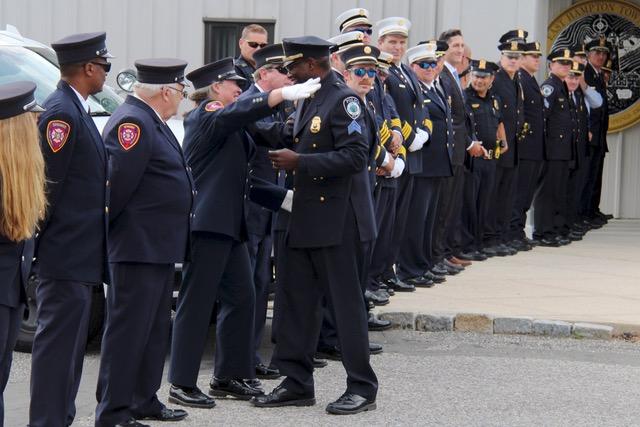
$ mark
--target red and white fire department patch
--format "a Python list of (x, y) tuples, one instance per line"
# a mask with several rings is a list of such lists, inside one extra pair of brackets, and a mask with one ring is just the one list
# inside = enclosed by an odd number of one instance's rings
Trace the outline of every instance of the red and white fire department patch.
[(211, 101), (205, 105), (205, 111), (209, 112), (213, 112), (218, 110), (224, 107), (224, 103), (223, 105), (220, 101)]
[(67, 123), (63, 121), (59, 120), (51, 120), (47, 125), (46, 133), (47, 141), (50, 147), (55, 154), (60, 151), (67, 141), (71, 130), (71, 126)]
[(118, 128), (118, 139), (120, 144), (124, 149), (126, 151), (130, 150), (134, 146), (136, 145), (139, 140), (141, 132), (140, 127), (135, 124), (131, 123), (122, 123)]

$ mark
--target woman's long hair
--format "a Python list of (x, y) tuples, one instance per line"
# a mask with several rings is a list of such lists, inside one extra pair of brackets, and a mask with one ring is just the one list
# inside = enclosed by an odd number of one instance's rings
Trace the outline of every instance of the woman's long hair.
[(17, 242), (31, 237), (34, 233), (40, 220), (44, 218), (46, 206), (45, 183), (45, 170), (44, 161), (40, 146), (35, 113), (28, 112), (6, 119), (0, 120), (0, 234), (13, 241)]

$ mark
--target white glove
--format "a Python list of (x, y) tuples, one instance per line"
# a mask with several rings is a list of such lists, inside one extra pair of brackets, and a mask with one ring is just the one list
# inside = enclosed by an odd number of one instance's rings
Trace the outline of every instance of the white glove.
[(285, 197), (282, 203), (280, 208), (288, 212), (292, 212), (293, 192), (292, 190), (287, 190)]
[(413, 141), (408, 148), (409, 152), (414, 152), (421, 149), (428, 140), (429, 138), (429, 133), (417, 127), (415, 131), (415, 136)]
[(308, 98), (314, 93), (321, 87), (320, 78), (312, 78), (303, 83), (284, 87), (281, 90), (282, 97), (286, 100), (293, 101)]
[(387, 178), (397, 178), (401, 176), (403, 172), (405, 167), (405, 163), (402, 158), (399, 157), (395, 159), (394, 167), (390, 174)]

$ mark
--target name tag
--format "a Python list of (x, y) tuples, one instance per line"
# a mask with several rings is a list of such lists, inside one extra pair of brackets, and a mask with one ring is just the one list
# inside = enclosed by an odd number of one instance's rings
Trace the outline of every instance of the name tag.
[(475, 109), (479, 108), (480, 106), (480, 104), (471, 104), (471, 107)]
[(402, 84), (397, 85), (401, 88), (405, 88), (407, 87), (403, 84)]

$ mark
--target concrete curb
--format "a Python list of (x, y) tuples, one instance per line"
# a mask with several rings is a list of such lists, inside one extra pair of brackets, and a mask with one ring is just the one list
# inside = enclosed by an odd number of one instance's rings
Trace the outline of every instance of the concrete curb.
[(384, 312), (379, 314), (379, 318), (391, 321), (393, 329), (405, 329), (430, 332), (470, 332), (494, 334), (510, 334), (581, 338), (590, 339), (602, 339), (607, 340), (613, 338), (614, 326), (579, 322), (574, 323), (557, 320), (536, 319), (529, 317), (495, 317), (490, 315), (478, 313), (424, 313), (402, 312)]

